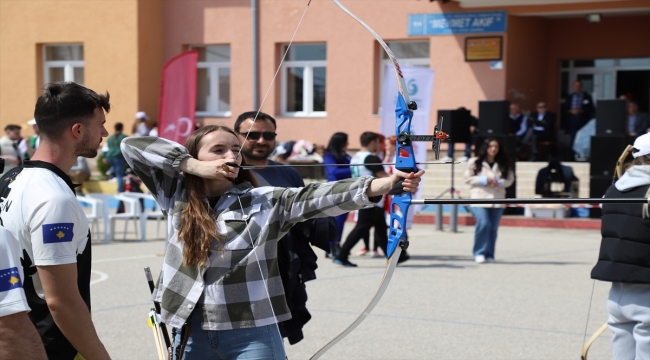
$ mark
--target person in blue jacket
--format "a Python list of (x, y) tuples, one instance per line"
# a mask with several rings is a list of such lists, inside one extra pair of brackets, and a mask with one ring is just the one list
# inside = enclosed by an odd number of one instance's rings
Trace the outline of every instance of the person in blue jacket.
[[(348, 134), (341, 132), (337, 132), (331, 136), (323, 157), (323, 164), (350, 164), (351, 158), (347, 153), (348, 141)], [(336, 181), (352, 177), (350, 167), (346, 166), (326, 166), (325, 168), (327, 181)], [(335, 217), (338, 230), (338, 237), (336, 241), (330, 243), (331, 253), (335, 258), (338, 254), (339, 246), (342, 236), (344, 225), (348, 215), (347, 213)]]

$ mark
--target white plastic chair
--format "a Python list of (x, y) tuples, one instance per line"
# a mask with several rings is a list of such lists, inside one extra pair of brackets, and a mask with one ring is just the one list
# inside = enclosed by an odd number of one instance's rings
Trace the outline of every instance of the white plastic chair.
[[(147, 220), (152, 219), (156, 219), (156, 239), (160, 238), (159, 237), (159, 231), (161, 222), (165, 223), (164, 222), (165, 217), (159, 205), (151, 194), (147, 193), (131, 192), (125, 192), (118, 195), (136, 199), (140, 200), (140, 199), (152, 201), (154, 205), (153, 209), (143, 209), (140, 215), (140, 222), (142, 237), (142, 241), (146, 241)], [(165, 240), (167, 237), (167, 228), (165, 225)]]
[[(106, 221), (104, 205), (102, 200), (85, 196), (77, 196), (77, 199), (80, 204), (90, 205), (90, 213), (86, 213), (86, 216), (89, 221), (91, 228), (91, 233), (96, 235), (100, 233), (99, 220), (101, 219), (103, 222), (104, 229), (106, 229)], [(104, 242), (108, 243), (109, 239), (106, 235), (106, 231), (104, 231), (103, 238)]]
[[(113, 240), (115, 237), (115, 222), (118, 220), (123, 220), (126, 222), (124, 228), (123, 240), (126, 240), (126, 236), (128, 228), (129, 220), (133, 220), (135, 234), (138, 239), (138, 227), (142, 211), (140, 203), (138, 199), (131, 197), (124, 196), (120, 194), (116, 195), (103, 194), (99, 193), (91, 193), (87, 196), (102, 200), (104, 204), (105, 217), (105, 224), (109, 225), (105, 227), (105, 235), (107, 239)], [(124, 213), (111, 213), (108, 207), (108, 203), (111, 199), (115, 199), (124, 203), (125, 211)], [(140, 239), (144, 241), (144, 234), (141, 234)]]

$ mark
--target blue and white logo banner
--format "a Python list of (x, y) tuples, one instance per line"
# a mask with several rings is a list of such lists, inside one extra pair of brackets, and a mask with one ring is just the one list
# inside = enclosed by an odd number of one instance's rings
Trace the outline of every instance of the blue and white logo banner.
[(490, 12), (472, 12), (450, 13), (420, 14), (410, 14), (408, 18), (408, 36), (435, 35), (472, 34), (499, 33), (503, 33), (506, 31), (507, 19), (507, 13), (504, 11), (494, 11)]

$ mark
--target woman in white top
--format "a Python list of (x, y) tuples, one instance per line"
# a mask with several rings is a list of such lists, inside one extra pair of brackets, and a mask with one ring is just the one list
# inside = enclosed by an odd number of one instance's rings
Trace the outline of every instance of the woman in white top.
[[(494, 138), (488, 138), (480, 146), (477, 157), (471, 158), (468, 162), (465, 174), (465, 182), (470, 185), (470, 199), (496, 199), (505, 198), (505, 189), (514, 183), (514, 175), (509, 158), (499, 141)], [(494, 262), (495, 246), (499, 224), (503, 211), (503, 205), (473, 205), (470, 209), (476, 219), (476, 226), (473, 252), (476, 263)]]

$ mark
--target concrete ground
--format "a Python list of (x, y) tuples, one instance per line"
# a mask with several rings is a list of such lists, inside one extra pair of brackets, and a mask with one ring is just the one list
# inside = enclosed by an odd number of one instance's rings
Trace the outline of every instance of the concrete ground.
[[(600, 238), (597, 231), (529, 228), (501, 228), (497, 245), (497, 263), (477, 265), (471, 256), (474, 227), (460, 227), (461, 233), (435, 232), (432, 225), (415, 225), (411, 232), (410, 260), (397, 268), (386, 292), (374, 311), (358, 328), (329, 351), (322, 359), (579, 359), (587, 324), (587, 338), (607, 320), (605, 305), (609, 284), (591, 280), (589, 274), (597, 259)], [(160, 270), (164, 244), (161, 239), (138, 242), (126, 240), (94, 246), (92, 298), (94, 322), (100, 337), (114, 359), (156, 359), (153, 336), (145, 320), (151, 304), (142, 267), (149, 265), (156, 276)], [(353, 256), (349, 259), (358, 264), (359, 268), (343, 268), (322, 257), (322, 251), (316, 250), (320, 258), (317, 280), (308, 283), (309, 309), (313, 317), (304, 329), (305, 339), (296, 345), (285, 344), (289, 359), (307, 359), (352, 322), (374, 295), (384, 271), (385, 259)], [(589, 359), (611, 359), (610, 331), (606, 331), (592, 346)], [(350, 230), (353, 224), (346, 224), (346, 231)], [(591, 314), (586, 322), (591, 301)]]

